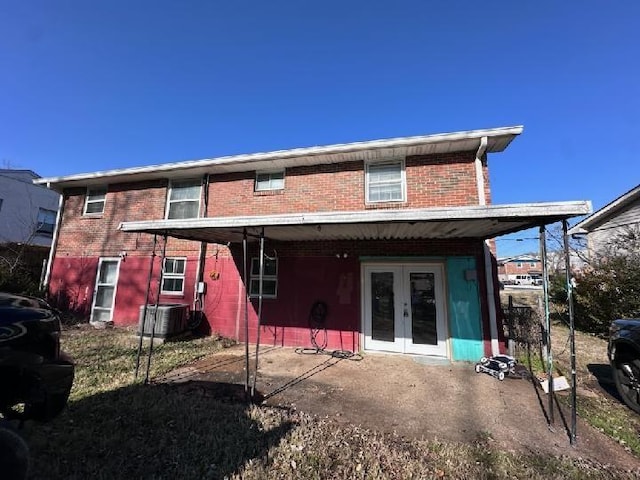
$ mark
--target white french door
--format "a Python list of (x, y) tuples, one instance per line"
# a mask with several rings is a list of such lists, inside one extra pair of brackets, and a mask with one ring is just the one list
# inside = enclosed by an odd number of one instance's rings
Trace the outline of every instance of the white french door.
[(442, 266), (437, 264), (379, 264), (372, 263), (363, 265), (364, 283), (364, 349), (439, 356), (447, 356), (447, 335)]
[(99, 261), (94, 291), (90, 321), (93, 322), (107, 322), (112, 320), (118, 278), (120, 258), (101, 258)]

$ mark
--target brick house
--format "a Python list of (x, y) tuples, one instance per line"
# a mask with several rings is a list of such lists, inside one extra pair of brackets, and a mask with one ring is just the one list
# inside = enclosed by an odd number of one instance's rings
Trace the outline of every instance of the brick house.
[[(501, 282), (510, 281), (518, 283), (525, 283), (529, 284), (533, 280), (537, 280), (542, 278), (543, 267), (540, 258), (536, 256), (528, 254), (524, 254), (511, 257), (501, 258), (497, 259), (498, 271), (498, 277)], [(519, 282), (520, 277), (530, 277), (528, 282)]]
[[(380, 351), (431, 355), (469, 361), (500, 350), (500, 312), (492, 237), (590, 212), (589, 202), (491, 205), (487, 155), (503, 151), (522, 130), (521, 126), (268, 152), (67, 176), (38, 180), (63, 194), (47, 278), (50, 299), (60, 299), (95, 322), (112, 321), (117, 325), (137, 323), (141, 304), (154, 303), (160, 290), (159, 303), (186, 303), (204, 319), (203, 326), (228, 337), (255, 342), (259, 330), (261, 344), (309, 347), (311, 327), (318, 327), (329, 349)], [(321, 316), (311, 308), (320, 305)]]

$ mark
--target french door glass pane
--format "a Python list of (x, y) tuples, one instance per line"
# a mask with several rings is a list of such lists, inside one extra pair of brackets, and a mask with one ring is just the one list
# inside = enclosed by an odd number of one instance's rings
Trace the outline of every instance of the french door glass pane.
[(394, 335), (395, 325), (394, 291), (393, 293), (394, 281), (394, 276), (393, 272), (371, 272), (371, 285), (372, 339), (375, 340), (393, 342), (395, 339)]
[(104, 284), (115, 284), (116, 280), (118, 263), (117, 261), (103, 261), (101, 264), (99, 279), (99, 283)]
[(104, 309), (94, 308), (92, 320), (95, 322), (108, 322), (110, 319), (110, 309)]
[(433, 273), (410, 273), (411, 314), (412, 324), (412, 340), (414, 344), (420, 344), (437, 345), (437, 335), (435, 285), (435, 277)]
[(111, 308), (113, 301), (114, 287), (99, 286), (96, 293), (96, 297), (95, 306), (98, 307)]

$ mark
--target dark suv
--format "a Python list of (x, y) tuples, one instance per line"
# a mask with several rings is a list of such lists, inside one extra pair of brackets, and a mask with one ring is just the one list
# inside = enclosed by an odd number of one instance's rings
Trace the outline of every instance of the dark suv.
[(0, 293), (0, 414), (6, 419), (47, 421), (59, 414), (66, 405), (74, 377), (74, 366), (70, 358), (60, 351), (60, 321), (58, 312), (42, 300), (34, 298), (4, 293)]
[(622, 319), (613, 321), (610, 327), (610, 332), (608, 348), (608, 354), (617, 390), (626, 404), (636, 412), (640, 413), (640, 319)]

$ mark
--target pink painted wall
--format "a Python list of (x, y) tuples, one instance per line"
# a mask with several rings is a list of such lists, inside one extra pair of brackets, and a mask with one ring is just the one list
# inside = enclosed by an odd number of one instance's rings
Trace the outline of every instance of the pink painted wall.
[[(319, 300), (326, 302), (328, 309), (325, 326), (327, 330), (329, 349), (359, 350), (360, 312), (360, 289), (359, 266), (357, 259), (340, 259), (328, 257), (279, 257), (278, 286), (278, 299), (263, 299), (261, 344), (270, 345), (311, 347), (309, 317), (312, 305)], [(244, 322), (244, 286), (233, 258), (208, 259), (205, 268), (205, 277), (207, 281), (207, 293), (203, 302), (205, 314), (212, 331), (244, 341), (245, 337)], [(253, 298), (249, 304), (249, 342), (255, 342), (257, 338), (257, 320), (258, 300)], [(218, 280), (207, 279), (207, 273), (215, 270), (221, 274)], [(321, 332), (318, 341), (322, 339), (325, 332)]]
[[(92, 303), (99, 258), (57, 256), (53, 265), (50, 283), (50, 300), (61, 308), (69, 309), (81, 317), (89, 318)], [(122, 326), (137, 324), (139, 316), (139, 307), (145, 303), (149, 272), (151, 264), (151, 256), (126, 256), (120, 263), (113, 317), (114, 324)], [(184, 303), (192, 306), (194, 293), (194, 282), (197, 263), (197, 257), (187, 257), (184, 294), (178, 295), (161, 295), (158, 303)], [(160, 258), (155, 256), (149, 303), (155, 303), (160, 271)]]

